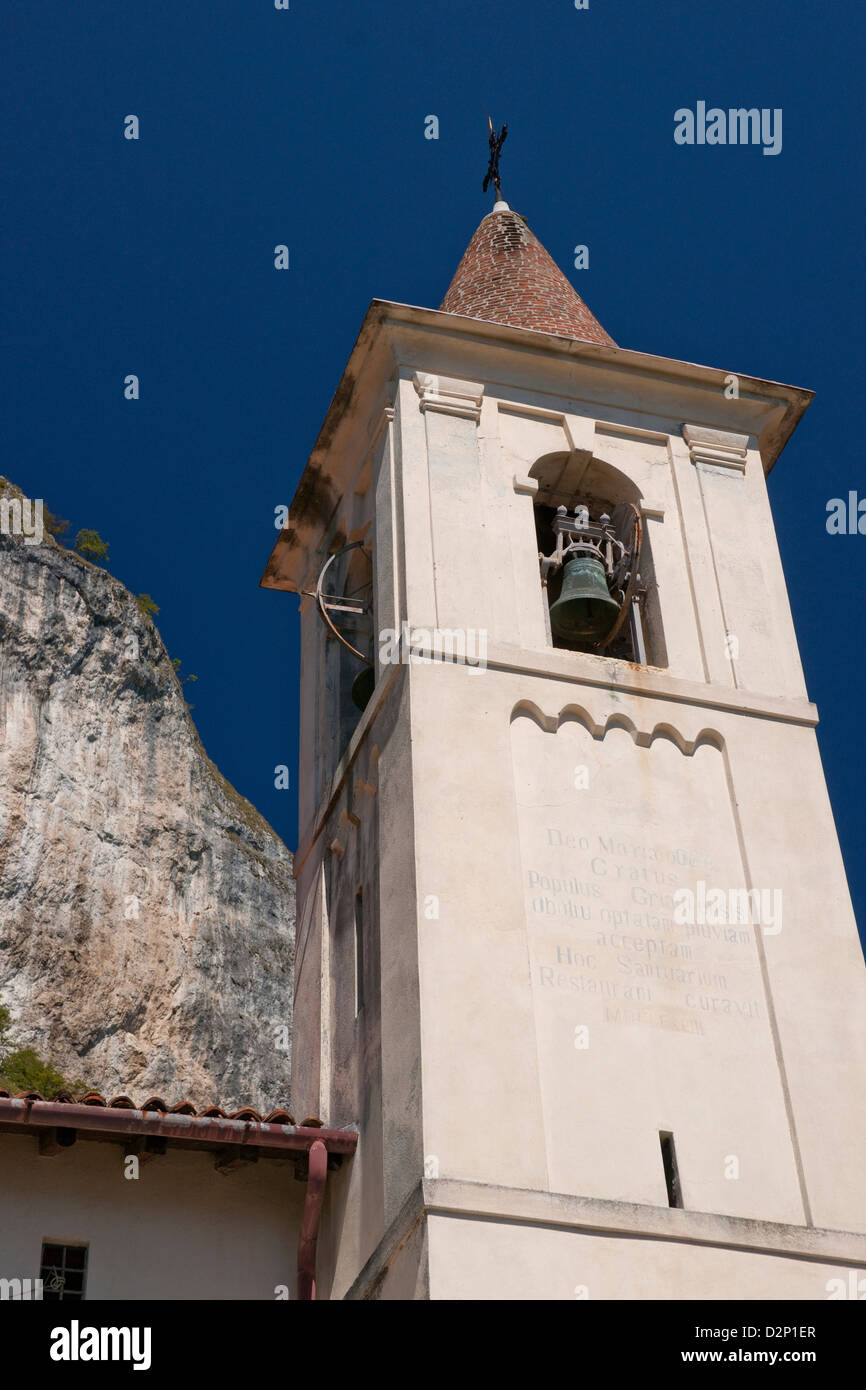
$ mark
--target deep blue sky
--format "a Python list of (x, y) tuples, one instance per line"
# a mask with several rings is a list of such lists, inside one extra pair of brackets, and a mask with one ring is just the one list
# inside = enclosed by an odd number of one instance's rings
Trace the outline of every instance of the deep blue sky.
[[(0, 95), (6, 190), (2, 245), (6, 339), (3, 472), (78, 527), (95, 527), (111, 545), (110, 570), (132, 589), (154, 595), (167, 648), (200, 678), (190, 694), (203, 743), (226, 776), (259, 807), (292, 847), (296, 836), (297, 601), (256, 587), (274, 539), (273, 508), (290, 499), (371, 297), (436, 306), (488, 201), (479, 187), (486, 167), (486, 111), (510, 126), (503, 158), (503, 189), (620, 345), (811, 387), (818, 396), (771, 477), (771, 498), (811, 695), (821, 710), (820, 742), (856, 907), (866, 921), (862, 775), (866, 536), (830, 537), (824, 528), (827, 498), (866, 488), (863, 460), (863, 10), (856, 4), (753, 0), (706, 6), (690, 0), (592, 0), (586, 12), (566, 0), (329, 0), (293, 0), (287, 13), (268, 0), (149, 0), (144, 4), (45, 0), (4, 13), (5, 78)], [(757, 147), (680, 148), (673, 143), (674, 110), (697, 103), (783, 108), (783, 153), (766, 158)], [(292, 790), (273, 789), (276, 763), (292, 766)], [(572, 270), (572, 247), (590, 246), (590, 271)], [(140, 375), (141, 400), (123, 400), (125, 374)], [(290, 245), (291, 270), (273, 269), (275, 244)], [(141, 118), (139, 142), (122, 138), (127, 113)], [(439, 116), (440, 140), (424, 139), (426, 115)]]

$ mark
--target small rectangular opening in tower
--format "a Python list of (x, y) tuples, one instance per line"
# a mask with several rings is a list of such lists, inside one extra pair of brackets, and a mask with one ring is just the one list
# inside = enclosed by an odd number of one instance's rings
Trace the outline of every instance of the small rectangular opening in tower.
[(682, 1208), (683, 1204), (680, 1180), (676, 1156), (673, 1134), (669, 1132), (660, 1132), (659, 1135), (667, 1190), (669, 1206), (673, 1208)]
[(364, 999), (363, 983), (364, 977), (364, 942), (363, 899), (362, 890), (359, 889), (355, 895), (354, 904), (355, 979), (355, 1018), (359, 1015), (363, 1007)]

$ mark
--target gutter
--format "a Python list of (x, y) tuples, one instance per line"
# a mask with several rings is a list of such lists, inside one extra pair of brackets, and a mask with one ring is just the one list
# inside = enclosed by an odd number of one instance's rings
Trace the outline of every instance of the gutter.
[(325, 1144), (320, 1140), (315, 1140), (309, 1151), (308, 1183), (302, 1218), (298, 1249), (297, 1288), (297, 1300), (302, 1301), (316, 1300), (315, 1270), (318, 1233), (325, 1192), (328, 1155)]

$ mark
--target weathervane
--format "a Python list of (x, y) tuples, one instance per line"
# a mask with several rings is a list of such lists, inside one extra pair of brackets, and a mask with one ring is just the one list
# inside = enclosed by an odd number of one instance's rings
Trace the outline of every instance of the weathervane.
[(507, 124), (503, 124), (501, 130), (497, 135), (491, 119), (488, 114), (488, 120), (490, 132), (489, 139), (490, 156), (488, 170), (483, 183), (483, 191), (486, 192), (492, 180), (495, 189), (497, 201), (502, 201), (499, 170), (499, 161), (502, 147), (507, 135)]

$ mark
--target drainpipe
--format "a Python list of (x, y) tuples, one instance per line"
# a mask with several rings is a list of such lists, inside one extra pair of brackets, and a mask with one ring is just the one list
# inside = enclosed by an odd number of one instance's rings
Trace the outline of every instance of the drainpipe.
[(297, 1297), (298, 1301), (310, 1301), (316, 1299), (315, 1271), (316, 1265), (316, 1253), (319, 1225), (324, 1199), (327, 1171), (328, 1152), (325, 1144), (317, 1139), (309, 1148), (309, 1162), (308, 1179), (298, 1248)]

